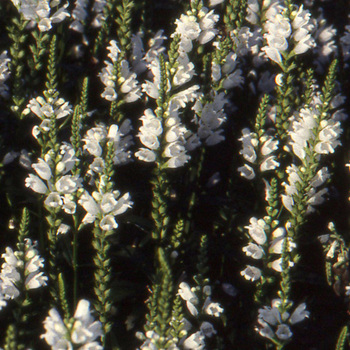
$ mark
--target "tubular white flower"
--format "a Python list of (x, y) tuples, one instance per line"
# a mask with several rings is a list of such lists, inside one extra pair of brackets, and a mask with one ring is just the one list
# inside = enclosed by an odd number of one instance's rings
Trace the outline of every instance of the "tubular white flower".
[(248, 256), (252, 257), (254, 259), (261, 259), (264, 255), (264, 250), (258, 245), (253, 243), (249, 243), (248, 245), (242, 248), (243, 252)]
[(266, 225), (265, 221), (262, 219), (258, 219), (254, 217), (253, 216), (250, 220), (250, 225), (244, 227), (247, 229), (250, 236), (254, 241), (260, 245), (264, 244), (265, 243), (267, 239), (265, 231)]
[(45, 184), (38, 176), (31, 174), (29, 174), (27, 178), (25, 180), (25, 186), (30, 188), (35, 192), (42, 194), (46, 194), (48, 190), (47, 186)]
[(247, 178), (245, 179), (251, 180), (255, 178), (255, 174), (254, 169), (250, 166), (246, 164), (243, 165), (245, 166), (240, 167), (237, 169), (240, 173), (241, 176)]
[(239, 273), (245, 278), (245, 279), (254, 282), (260, 279), (261, 277), (261, 271), (260, 269), (250, 265), (247, 265), (246, 269), (245, 269)]
[(203, 332), (198, 331), (186, 339), (185, 340), (183, 344), (184, 348), (184, 349), (193, 350), (200, 350), (204, 349), (205, 345), (205, 336), (201, 333)]
[(214, 328), (212, 324), (206, 321), (202, 322), (202, 323), (200, 327), (200, 330), (204, 336), (210, 338), (214, 335), (218, 333), (217, 332)]

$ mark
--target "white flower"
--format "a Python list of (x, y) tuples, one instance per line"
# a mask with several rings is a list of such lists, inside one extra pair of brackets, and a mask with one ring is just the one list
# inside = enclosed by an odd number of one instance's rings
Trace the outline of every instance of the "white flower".
[(291, 338), (293, 334), (290, 330), (289, 326), (285, 324), (281, 324), (277, 326), (276, 334), (277, 338), (278, 338), (282, 340), (287, 340)]
[(63, 205), (62, 199), (59, 193), (57, 192), (51, 192), (46, 198), (44, 202), (45, 205), (50, 208), (58, 208)]
[(261, 270), (253, 266), (248, 265), (245, 270), (241, 271), (240, 273), (245, 279), (250, 280), (253, 282), (254, 282), (260, 279), (261, 277)]
[(264, 244), (265, 243), (267, 238), (266, 235), (265, 230), (266, 224), (264, 220), (262, 219), (258, 219), (254, 217), (253, 216), (250, 220), (250, 225), (244, 227), (247, 229), (250, 236), (254, 241), (260, 245)]
[(25, 186), (30, 188), (35, 192), (42, 194), (46, 194), (46, 193), (48, 190), (47, 186), (45, 184), (38, 176), (31, 174), (29, 174), (27, 178), (25, 180)]
[(39, 163), (33, 163), (32, 166), (33, 168), (40, 177), (45, 180), (49, 180), (52, 176), (51, 168), (50, 167), (43, 159), (39, 158), (38, 159)]
[(139, 160), (147, 162), (154, 162), (156, 159), (156, 154), (152, 151), (146, 148), (140, 148), (135, 154), (135, 155)]
[(263, 336), (271, 339), (276, 338), (285, 341), (289, 340), (293, 334), (289, 326), (302, 321), (309, 316), (309, 312), (305, 310), (306, 306), (305, 303), (300, 304), (294, 311), (290, 317), (288, 312), (283, 312), (280, 310), (281, 306), (281, 299), (274, 299), (271, 306), (265, 306), (259, 309), (258, 322), (262, 327), (258, 327), (259, 334)]
[(204, 305), (204, 312), (209, 315), (211, 315), (215, 317), (219, 317), (222, 313), (224, 310), (220, 305), (219, 303), (215, 302), (209, 302), (208, 305)]
[(214, 38), (218, 32), (218, 30), (213, 28), (218, 21), (220, 17), (216, 14), (214, 14), (214, 10), (208, 11), (207, 7), (202, 7), (198, 15), (200, 19), (199, 25), (201, 30), (200, 34), (198, 38), (199, 43), (203, 45), (214, 39)]
[(302, 321), (310, 315), (310, 312), (306, 311), (306, 305), (305, 303), (301, 303), (294, 311), (291, 315), (289, 321), (292, 324), (298, 323)]
[(243, 165), (245, 166), (240, 167), (237, 169), (240, 173), (241, 176), (247, 178), (249, 180), (251, 180), (255, 178), (255, 174), (254, 169), (250, 166), (246, 164)]
[(85, 190), (80, 197), (78, 203), (85, 209), (87, 213), (82, 221), (84, 224), (89, 223), (93, 223), (98, 215), (100, 214), (103, 216), (100, 222), (100, 227), (104, 230), (111, 230), (117, 227), (117, 223), (114, 218), (117, 215), (124, 213), (133, 203), (130, 199), (130, 195), (127, 193), (120, 197), (119, 191), (115, 191), (107, 193), (102, 194), (95, 191), (92, 196)]
[(173, 80), (174, 85), (179, 86), (180, 86), (190, 81), (195, 74), (194, 65), (192, 62), (190, 62), (187, 54), (184, 54), (178, 58), (178, 66), (175, 74)]
[(200, 330), (205, 337), (209, 337), (209, 338), (216, 334), (217, 334), (217, 332), (214, 328), (212, 324), (206, 321), (205, 321), (201, 324), (200, 329)]
[(183, 344), (184, 348), (184, 349), (191, 350), (200, 350), (204, 349), (205, 344), (204, 339), (205, 341), (205, 337), (202, 333), (202, 332), (199, 331), (193, 334), (185, 340)]
[(196, 17), (192, 15), (187, 15), (181, 14), (180, 19), (176, 19), (175, 23), (177, 27), (176, 27), (174, 35), (179, 34), (181, 37), (180, 47), (182, 51), (187, 52), (191, 51), (193, 46), (192, 45), (192, 41), (197, 39), (201, 32), (200, 26), (197, 22)]
[(244, 82), (244, 79), (242, 75), (242, 71), (241, 69), (237, 69), (231, 74), (225, 78), (222, 85), (224, 89), (230, 89), (234, 87), (241, 87)]
[[(102, 325), (100, 321), (95, 321), (91, 315), (90, 310), (90, 303), (86, 300), (79, 300), (76, 310), (74, 314), (74, 322), (72, 327), (71, 338), (73, 343), (78, 344), (85, 344), (85, 346), (92, 342), (98, 337), (102, 335)], [(103, 349), (99, 346), (94, 349)]]
[(191, 303), (196, 304), (198, 303), (198, 298), (194, 292), (193, 292), (188, 284), (184, 282), (181, 282), (179, 286), (178, 295), (180, 295), (181, 298), (186, 301), (190, 301)]
[(61, 223), (57, 230), (57, 235), (61, 234), (65, 234), (69, 231), (70, 227), (71, 226)]
[(24, 115), (28, 114), (31, 112), (38, 116), (42, 120), (51, 118), (54, 114), (57, 120), (63, 118), (72, 113), (72, 109), (69, 103), (63, 99), (58, 97), (47, 102), (43, 97), (40, 96), (35, 99), (34, 98), (30, 100), (26, 108), (23, 112)]
[(82, 187), (82, 179), (77, 176), (68, 175), (64, 175), (56, 181), (55, 186), (57, 191), (62, 194), (70, 194), (76, 192), (78, 188)]
[(103, 230), (107, 231), (112, 230), (118, 227), (118, 225), (115, 220), (114, 216), (113, 216), (109, 214), (109, 215), (104, 216), (102, 220), (100, 222), (100, 228)]
[(254, 259), (261, 259), (264, 255), (264, 250), (258, 245), (253, 243), (249, 243), (248, 245), (242, 248), (243, 252), (245, 252), (246, 255), (251, 257)]

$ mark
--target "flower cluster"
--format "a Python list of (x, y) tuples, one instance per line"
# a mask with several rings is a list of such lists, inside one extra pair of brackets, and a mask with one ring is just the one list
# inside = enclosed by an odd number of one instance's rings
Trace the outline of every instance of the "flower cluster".
[(199, 139), (204, 140), (205, 144), (210, 146), (215, 145), (219, 143), (225, 139), (224, 135), (222, 135), (223, 132), (222, 125), (226, 119), (226, 115), (224, 111), (224, 106), (227, 102), (224, 93), (215, 94), (213, 102), (203, 103), (199, 99), (195, 104), (193, 108), (198, 116), (198, 132), (197, 132)]
[(149, 49), (144, 53), (144, 46), (142, 40), (142, 33), (138, 33), (132, 36), (132, 64), (133, 70), (136, 74), (140, 74), (147, 70), (147, 66), (152, 63), (154, 59), (159, 57), (159, 54), (165, 51), (165, 47), (163, 46), (163, 42), (168, 38), (163, 35), (164, 30), (159, 30), (154, 34), (153, 38), (150, 39), (148, 43)]
[(277, 6), (274, 3), (266, 12), (266, 16), (267, 20), (264, 27), (266, 34), (264, 34), (267, 44), (262, 49), (268, 57), (268, 58), (277, 63), (281, 64), (284, 56), (286, 53), (290, 45), (292, 45), (291, 50), (296, 55), (302, 54), (311, 48), (315, 46), (315, 42), (310, 33), (314, 30), (314, 25), (311, 19), (311, 15), (309, 11), (303, 9), (301, 5), (298, 10), (292, 12), (292, 20), (284, 16), (285, 10), (282, 6)]
[(116, 165), (124, 164), (130, 161), (131, 153), (129, 149), (131, 145), (133, 145), (132, 137), (129, 132), (132, 130), (131, 121), (126, 118), (120, 126), (113, 124), (108, 128), (102, 123), (97, 124), (96, 126), (88, 130), (82, 140), (84, 143), (83, 148), (86, 152), (94, 157), (93, 162), (90, 164), (88, 174), (94, 177), (95, 174), (101, 174), (105, 166), (105, 162), (103, 158), (103, 149), (107, 142), (112, 142), (114, 151), (113, 156), (113, 163)]
[[(295, 201), (294, 196), (299, 194), (297, 189), (302, 183), (302, 174), (300, 169), (293, 164), (287, 167), (286, 172), (288, 175), (288, 182), (284, 182), (282, 185), (284, 186), (285, 192), (282, 196), (282, 201), (284, 206), (289, 212), (293, 212), (293, 208)], [(316, 189), (321, 186), (326, 182), (330, 175), (327, 168), (323, 166), (317, 173), (310, 181), (310, 188), (306, 195), (307, 201), (307, 212), (313, 212), (313, 206), (323, 203), (324, 199), (324, 195), (328, 192), (327, 187), (320, 190)]]
[(45, 340), (48, 345), (50, 345), (52, 350), (67, 349), (73, 349), (73, 347), (82, 350), (86, 349), (93, 350), (102, 350), (103, 348), (97, 340), (102, 334), (102, 325), (99, 321), (95, 321), (91, 314), (90, 307), (90, 303), (86, 300), (83, 299), (79, 301), (73, 317), (68, 322), (64, 322), (56, 309), (54, 308), (49, 311), (49, 314), (44, 321), (45, 333), (41, 335), (41, 338)]
[(345, 31), (343, 35), (340, 39), (341, 44), (342, 48), (342, 53), (345, 61), (348, 61), (350, 57), (350, 25), (348, 25), (345, 27)]
[(44, 201), (45, 206), (51, 210), (58, 210), (62, 208), (67, 214), (75, 214), (76, 206), (73, 196), (82, 185), (82, 180), (79, 176), (68, 174), (73, 168), (77, 160), (74, 150), (70, 144), (65, 143), (61, 145), (60, 150), (59, 160), (55, 166), (53, 156), (54, 156), (53, 151), (49, 151), (43, 158), (45, 159), (39, 158), (37, 163), (33, 163), (32, 167), (38, 175), (30, 174), (25, 181), (25, 185), (38, 193), (47, 195)]
[(279, 166), (279, 162), (276, 160), (276, 156), (272, 153), (278, 149), (278, 141), (272, 136), (264, 135), (258, 139), (256, 133), (252, 132), (247, 128), (242, 129), (242, 136), (239, 140), (243, 143), (243, 147), (240, 153), (243, 157), (249, 164), (244, 164), (244, 166), (238, 168), (238, 170), (242, 176), (250, 180), (255, 178), (255, 172), (253, 166), (255, 165), (259, 165), (259, 170), (262, 172), (274, 169)]
[[(85, 189), (80, 196), (78, 203), (84, 208), (87, 213), (82, 220), (82, 224), (92, 223), (98, 218), (100, 228), (105, 231), (109, 231), (119, 227), (114, 217), (123, 213), (134, 204), (130, 199), (129, 192), (120, 197), (120, 192), (116, 190), (109, 192), (103, 193), (102, 190), (98, 191), (94, 191), (91, 196)], [(100, 180), (102, 187), (103, 179), (101, 176)]]
[(18, 251), (13, 251), (11, 247), (7, 247), (5, 253), (1, 254), (5, 261), (2, 265), (0, 275), (0, 291), (1, 295), (0, 304), (0, 308), (6, 305), (6, 300), (17, 298), (22, 290), (27, 290), (36, 289), (46, 285), (48, 279), (41, 270), (44, 265), (44, 259), (40, 257), (36, 248), (36, 244), (29, 239), (25, 239), (23, 249)]
[[(342, 131), (339, 121), (331, 120), (333, 119), (319, 121), (319, 113), (317, 109), (311, 108), (306, 109), (302, 108), (299, 112), (298, 116), (291, 122), (291, 129), (289, 133), (291, 140), (290, 145), (292, 146), (293, 152), (300, 160), (304, 162), (310, 156), (305, 152), (313, 146), (316, 153), (321, 154), (326, 154), (333, 153), (336, 147), (340, 144), (339, 137)], [(314, 139), (316, 142), (314, 146), (313, 144)]]
[(135, 154), (136, 157), (141, 160), (147, 162), (154, 162), (157, 157), (155, 151), (160, 148), (160, 143), (158, 137), (162, 134), (163, 130), (162, 124), (160, 120), (155, 116), (154, 112), (150, 109), (146, 109), (143, 116), (139, 118), (142, 122), (142, 125), (139, 130), (138, 138), (139, 136), (140, 142), (147, 148), (140, 148)]
[(220, 81), (220, 85), (222, 88), (227, 90), (236, 87), (241, 87), (244, 81), (242, 74), (242, 69), (236, 69), (238, 64), (237, 54), (233, 52), (230, 52), (223, 61), (223, 63), (221, 64), (215, 60), (212, 61), (212, 79), (215, 84)]
[(104, 9), (107, 3), (107, 0), (96, 0), (93, 2), (92, 11), (94, 15), (94, 18), (92, 22), (92, 26), (95, 28), (97, 28), (101, 27), (103, 22), (105, 18), (104, 13)]
[(24, 19), (37, 24), (40, 31), (43, 32), (50, 30), (52, 27), (52, 23), (58, 23), (62, 22), (65, 18), (70, 16), (69, 12), (65, 9), (68, 7), (68, 3), (64, 5), (52, 14), (52, 9), (60, 5), (61, 0), (53, 0), (49, 1), (45, 0), (12, 0), (13, 3), (21, 14), (22, 14)]
[(8, 97), (8, 88), (6, 84), (5, 83), (8, 78), (9, 78), (10, 74), (9, 67), (9, 63), (11, 60), (8, 56), (7, 51), (5, 51), (1, 53), (0, 58), (0, 96), (4, 97)]
[[(281, 227), (276, 228), (270, 235), (268, 234), (269, 228), (264, 219), (258, 219), (253, 216), (250, 220), (250, 225), (246, 226), (251, 242), (242, 248), (243, 252), (249, 257), (255, 260), (263, 260), (267, 261), (270, 268), (278, 272), (282, 272), (282, 258), (277, 256), (281, 257), (286, 238), (286, 230)], [(262, 275), (262, 271), (258, 268), (254, 266), (249, 265), (240, 273), (244, 278), (253, 282), (254, 282), (260, 279)], [(296, 246), (291, 237), (288, 237), (288, 251), (291, 252)], [(294, 262), (290, 262), (291, 267)]]
[(302, 303), (296, 307), (292, 314), (290, 314), (282, 309), (282, 304), (281, 299), (273, 299), (271, 306), (265, 306), (259, 309), (258, 320), (259, 325), (257, 328), (257, 330), (261, 336), (271, 339), (284, 342), (290, 340), (293, 334), (290, 327), (298, 323), (303, 321), (305, 318), (309, 317), (309, 313), (306, 309), (306, 304)]
[[(22, 115), (27, 115), (31, 112), (41, 119), (41, 123), (38, 127), (37, 125), (33, 127), (32, 134), (37, 140), (40, 134), (47, 134), (51, 127), (51, 118), (58, 120), (70, 115), (72, 113), (72, 109), (71, 105), (62, 98), (56, 97), (49, 97), (45, 98), (40, 96), (39, 97), (31, 99), (24, 110)], [(51, 91), (47, 91), (49, 92), (44, 92), (44, 96), (52, 92)]]
[(136, 73), (131, 73), (128, 62), (124, 59), (120, 61), (118, 58), (120, 51), (115, 40), (111, 40), (107, 48), (109, 51), (108, 57), (111, 59), (112, 63), (108, 61), (105, 61), (106, 66), (102, 70), (99, 76), (102, 82), (106, 86), (101, 96), (105, 99), (109, 101), (115, 101), (118, 95), (116, 89), (118, 83), (119, 90), (123, 95), (124, 101), (128, 103), (135, 101), (141, 97), (141, 90), (136, 79)]
[[(222, 314), (223, 310), (219, 303), (211, 301), (211, 288), (208, 284), (202, 288), (198, 286), (191, 288), (186, 282), (181, 282), (179, 286), (178, 294), (186, 303), (187, 308), (191, 315), (196, 318), (209, 316), (218, 317)], [(207, 321), (202, 321), (199, 327), (201, 329), (181, 341), (185, 349), (204, 349), (205, 343), (205, 337), (209, 338), (216, 334), (216, 331), (211, 323)], [(184, 319), (186, 326), (185, 328), (187, 332), (194, 326), (186, 319)], [(198, 296), (199, 293), (203, 293), (205, 299), (202, 306)]]
[(75, 7), (72, 12), (72, 16), (73, 20), (69, 27), (70, 28), (75, 31), (82, 33), (84, 32), (84, 25), (83, 27), (84, 22), (87, 18), (88, 15), (87, 10), (88, 0), (76, 0), (75, 3)]
[(184, 52), (190, 52), (193, 47), (192, 41), (196, 40), (202, 45), (207, 43), (214, 39), (218, 31), (214, 28), (216, 23), (219, 19), (218, 15), (214, 14), (214, 10), (209, 11), (206, 7), (202, 7), (198, 14), (198, 17), (193, 14), (192, 11), (188, 11), (186, 15), (182, 14), (180, 18), (175, 21), (176, 26), (177, 26), (173, 35), (180, 35), (181, 39), (180, 46), (180, 50)]
[[(168, 159), (165, 166), (171, 168), (175, 168), (183, 166), (190, 158), (186, 153), (185, 144), (186, 144), (185, 137), (187, 130), (181, 123), (178, 114), (177, 109), (174, 109), (170, 112), (172, 104), (169, 105), (169, 114), (164, 123), (164, 137), (166, 144), (162, 156)], [(142, 144), (148, 148), (141, 148), (134, 154), (137, 158), (143, 161), (150, 162), (156, 161), (157, 157), (156, 151), (160, 148), (160, 143), (158, 139), (163, 133), (163, 127), (161, 122), (155, 115), (151, 109), (147, 109), (142, 117), (140, 118), (143, 124), (140, 128), (140, 132), (138, 135)]]

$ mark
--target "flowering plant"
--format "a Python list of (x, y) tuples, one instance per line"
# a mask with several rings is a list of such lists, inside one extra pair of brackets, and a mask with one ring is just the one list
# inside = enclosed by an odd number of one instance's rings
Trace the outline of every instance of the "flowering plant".
[(349, 161), (348, 111), (350, 42), (350, 6), (345, 1), (239, 0), (168, 0), (160, 1), (109, 0), (0, 0), (2, 39), (0, 43), (0, 194), (1, 198), (0, 345), (5, 349), (157, 350), (164, 349), (327, 349), (344, 350), (350, 348), (349, 294), (349, 174), (344, 164)]

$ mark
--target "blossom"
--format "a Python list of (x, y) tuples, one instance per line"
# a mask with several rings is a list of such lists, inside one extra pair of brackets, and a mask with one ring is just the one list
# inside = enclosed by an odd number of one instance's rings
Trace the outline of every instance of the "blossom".
[(264, 250), (258, 245), (254, 243), (249, 243), (248, 245), (242, 248), (243, 252), (245, 252), (246, 255), (251, 257), (254, 259), (260, 259), (262, 258), (264, 254)]
[(179, 57), (178, 61), (178, 65), (175, 74), (173, 78), (173, 82), (175, 86), (180, 86), (190, 81), (195, 74), (194, 65), (192, 62), (190, 62), (187, 54), (184, 54)]
[(66, 324), (62, 319), (57, 310), (53, 307), (49, 312), (49, 314), (44, 321), (44, 327), (46, 332), (40, 336), (42, 337), (53, 350), (66, 349), (71, 349), (75, 345), (81, 345), (79, 349), (102, 350), (103, 348), (96, 339), (102, 335), (102, 325), (100, 321), (95, 321), (90, 312), (90, 303), (86, 300), (83, 299), (78, 302), (76, 310), (73, 317)]
[(160, 69), (160, 65), (159, 58), (155, 57), (152, 61), (148, 63), (148, 68), (149, 68), (151, 72), (153, 77), (153, 81), (147, 80), (141, 85), (142, 87), (142, 91), (143, 91), (150, 97), (156, 100), (159, 96), (160, 82), (160, 74), (161, 76)]
[(83, 149), (95, 157), (94, 161), (90, 165), (90, 169), (95, 169), (95, 172), (100, 172), (104, 167), (104, 163), (101, 157), (103, 151), (103, 147), (107, 141), (113, 141), (113, 164), (124, 164), (129, 161), (131, 154), (129, 148), (133, 143), (132, 138), (129, 134), (132, 129), (130, 119), (125, 119), (121, 125), (112, 124), (109, 129), (102, 123), (97, 124), (96, 126), (88, 130), (82, 140), (84, 143)]
[(253, 283), (261, 278), (261, 270), (253, 266), (249, 265), (244, 270), (239, 273), (247, 280), (251, 280)]
[(187, 307), (191, 314), (194, 316), (198, 315), (198, 311), (195, 305), (198, 304), (198, 298), (194, 292), (187, 283), (183, 282), (181, 282), (179, 286), (178, 294), (182, 299), (186, 301)]
[(47, 186), (45, 184), (38, 176), (31, 174), (29, 174), (27, 178), (25, 180), (25, 186), (30, 188), (35, 192), (42, 194), (46, 194), (46, 193), (48, 190)]
[(237, 170), (239, 171), (241, 176), (247, 178), (245, 179), (251, 180), (255, 178), (255, 174), (254, 169), (250, 166), (246, 164), (242, 165), (244, 166), (238, 168)]
[(201, 324), (200, 329), (200, 330), (205, 337), (209, 337), (209, 338), (216, 334), (217, 334), (217, 332), (214, 328), (212, 324), (206, 321), (205, 321)]
[[(279, 166), (279, 162), (276, 160), (276, 156), (272, 153), (278, 149), (278, 141), (269, 135), (263, 135), (258, 139), (256, 134), (252, 132), (247, 128), (242, 129), (242, 137), (238, 140), (242, 142), (242, 148), (239, 153), (242, 155), (245, 160), (251, 164), (256, 164), (258, 159), (257, 151), (259, 150), (260, 159), (260, 168), (259, 166), (261, 172), (272, 170)], [(254, 169), (250, 165), (246, 164), (242, 167), (237, 169), (241, 172), (241, 176), (245, 177), (248, 179), (253, 179), (255, 175)]]
[(56, 7), (60, 4), (60, 0), (53, 0), (49, 1), (45, 0), (12, 0), (13, 4), (17, 7), (18, 11), (22, 14), (24, 19), (33, 22), (37, 23), (39, 30), (43, 32), (50, 30), (52, 27), (52, 23), (58, 23), (62, 22), (65, 18), (70, 16), (69, 12), (65, 9), (68, 7), (68, 3), (64, 5), (55, 12), (51, 13), (52, 8)]
[(204, 349), (205, 343), (204, 341), (205, 337), (202, 333), (203, 332), (199, 331), (193, 334), (185, 340), (183, 344), (184, 348), (184, 349), (193, 350), (200, 350)]
[(215, 317), (219, 317), (222, 313), (224, 311), (220, 304), (216, 302), (211, 302), (209, 297), (208, 300), (203, 307), (205, 313), (209, 315), (211, 315)]
[(250, 220), (250, 225), (244, 227), (247, 229), (250, 236), (254, 241), (260, 245), (264, 244), (265, 243), (267, 239), (265, 231), (266, 224), (264, 220), (262, 219), (258, 219), (254, 217), (253, 216)]
[(97, 28), (101, 27), (103, 22), (105, 18), (104, 17), (103, 11), (107, 3), (107, 0), (95, 0), (92, 9), (92, 11), (95, 16), (92, 22), (92, 27)]

